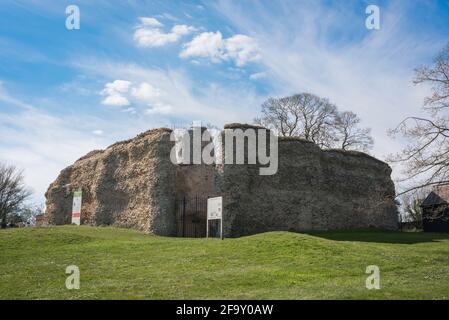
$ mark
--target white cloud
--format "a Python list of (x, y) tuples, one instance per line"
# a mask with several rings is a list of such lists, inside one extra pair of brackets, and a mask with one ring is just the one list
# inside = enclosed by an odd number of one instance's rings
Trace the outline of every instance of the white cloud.
[(134, 33), (134, 39), (138, 46), (145, 47), (160, 47), (164, 46), (168, 44), (177, 42), (184, 36), (192, 33), (197, 30), (194, 27), (185, 25), (177, 25), (173, 26), (170, 32), (165, 32), (161, 29), (162, 25), (159, 21), (154, 18), (140, 18), (142, 24), (138, 26)]
[(163, 24), (159, 22), (156, 18), (150, 17), (139, 17), (139, 21), (140, 20), (142, 25), (153, 27), (162, 27), (163, 25)]
[(260, 58), (259, 48), (255, 40), (248, 36), (240, 34), (235, 35), (227, 39), (223, 39), (221, 32), (217, 31), (218, 32), (204, 32), (198, 35), (192, 40), (184, 45), (184, 47), (179, 56), (182, 58), (197, 57), (208, 58), (215, 63), (230, 60), (234, 61), (237, 66), (243, 66), (249, 62), (257, 60)]
[(214, 62), (219, 62), (223, 58), (225, 49), (223, 40), (221, 32), (217, 31), (218, 32), (204, 32), (197, 36), (191, 41), (184, 45), (184, 49), (180, 52), (180, 57), (184, 58), (193, 57), (197, 57), (210, 58)]
[(260, 59), (260, 54), (258, 51), (258, 46), (255, 40), (248, 36), (239, 34), (225, 40), (226, 56), (234, 60), (237, 66), (242, 66), (251, 61), (255, 61)]
[(101, 130), (95, 130), (91, 132), (95, 135), (96, 135), (100, 136), (104, 134), (105, 133)]
[(159, 29), (147, 28), (138, 28), (134, 34), (134, 38), (138, 45), (142, 47), (160, 47), (170, 43), (178, 42), (179, 37), (177, 34), (171, 33), (164, 33)]
[[(104, 88), (99, 94), (107, 96), (102, 100), (102, 104), (106, 105), (115, 106), (128, 106), (131, 104), (130, 100), (132, 100), (136, 103), (142, 102), (146, 104), (153, 102), (160, 96), (161, 90), (155, 87), (147, 82), (142, 82), (136, 86), (133, 85), (131, 81), (123, 80), (117, 80), (105, 84)], [(133, 114), (137, 113), (135, 108), (128, 108), (123, 111)]]
[(135, 108), (131, 107), (125, 109), (123, 109), (122, 112), (133, 114), (136, 114), (137, 112)]
[(126, 93), (130, 90), (129, 89), (132, 84), (131, 82), (124, 80), (116, 80), (114, 81), (106, 84), (104, 90), (103, 88), (102, 94), (109, 95), (111, 95), (119, 93)]
[(178, 18), (174, 16), (169, 13), (162, 13), (164, 14), (160, 15), (160, 17), (170, 20), (175, 21), (179, 21), (179, 19)]
[(176, 25), (171, 29), (172, 33), (182, 36), (190, 34), (196, 31), (197, 29), (194, 27), (186, 25)]
[(103, 99), (101, 103), (105, 105), (116, 106), (126, 106), (130, 105), (130, 104), (129, 100), (125, 97), (119, 94), (112, 94)]
[(161, 103), (156, 103), (148, 109), (146, 111), (147, 114), (165, 114), (165, 115), (173, 113), (174, 109), (173, 110), (173, 106), (167, 104)]
[(126, 106), (130, 104), (129, 100), (123, 95), (129, 92), (132, 83), (124, 80), (116, 80), (106, 84), (104, 88), (99, 94), (103, 95), (107, 97), (101, 101), (102, 104), (106, 105), (115, 106)]
[(262, 79), (267, 77), (267, 76), (266, 72), (259, 72), (257, 73), (251, 74), (249, 78), (252, 80), (257, 80)]
[(144, 101), (150, 101), (160, 95), (160, 90), (156, 88), (150, 84), (146, 82), (142, 82), (137, 88), (133, 88), (132, 91), (132, 95), (138, 99)]

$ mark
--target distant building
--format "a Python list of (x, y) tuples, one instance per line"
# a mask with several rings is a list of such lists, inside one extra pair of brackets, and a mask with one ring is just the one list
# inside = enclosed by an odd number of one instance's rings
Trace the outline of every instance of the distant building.
[(44, 214), (39, 214), (41, 215), (36, 215), (35, 220), (35, 225), (38, 226), (42, 226), (44, 223), (45, 219)]
[(435, 187), (433, 191), (428, 195), (421, 205), (423, 212), (423, 231), (428, 232), (449, 232), (449, 184), (447, 185), (442, 185)]

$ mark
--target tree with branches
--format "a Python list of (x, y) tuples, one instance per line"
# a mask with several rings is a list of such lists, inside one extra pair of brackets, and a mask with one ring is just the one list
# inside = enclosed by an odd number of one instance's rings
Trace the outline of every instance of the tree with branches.
[(254, 119), (256, 123), (271, 129), (281, 136), (294, 136), (306, 139), (315, 143), (322, 148), (339, 148), (347, 150), (358, 150), (365, 151), (372, 148), (373, 140), (370, 135), (370, 129), (359, 128), (360, 119), (354, 112), (339, 112), (337, 107), (328, 100), (309, 93), (303, 93), (287, 97), (277, 98), (270, 98), (262, 104), (262, 117)]
[(338, 147), (344, 150), (355, 150), (366, 151), (372, 148), (374, 142), (371, 136), (371, 128), (359, 128), (358, 125), (361, 120), (355, 113), (349, 111), (345, 111), (337, 114), (335, 118), (333, 127), (335, 132), (335, 140)]
[(436, 57), (431, 66), (424, 66), (415, 70), (415, 77), (414, 82), (416, 85), (427, 84), (431, 87), (432, 94), (424, 100), (424, 108), (428, 113), (429, 117), (407, 117), (394, 129), (390, 131), (393, 136), (400, 135), (408, 141), (406, 147), (400, 152), (389, 157), (391, 163), (400, 163), (404, 165), (403, 176), (400, 182), (412, 184), (401, 193), (401, 194), (422, 189), (423, 187), (437, 185), (449, 182), (449, 120), (448, 116), (449, 100), (449, 43)]
[(24, 202), (32, 193), (25, 187), (23, 172), (14, 166), (0, 163), (0, 224), (1, 228), (5, 228), (7, 224), (7, 220), (9, 216), (19, 211)]

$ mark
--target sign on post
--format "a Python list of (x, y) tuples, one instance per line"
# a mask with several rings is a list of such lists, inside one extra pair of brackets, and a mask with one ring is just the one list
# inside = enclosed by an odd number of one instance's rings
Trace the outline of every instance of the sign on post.
[(71, 223), (73, 224), (80, 225), (81, 205), (82, 203), (82, 191), (75, 191), (73, 197), (72, 216), (72, 217)]
[(222, 205), (222, 197), (215, 197), (213, 198), (209, 198), (207, 201), (207, 220), (206, 235), (207, 239), (209, 235), (209, 220), (220, 220), (220, 236), (222, 240), (223, 238), (223, 226)]

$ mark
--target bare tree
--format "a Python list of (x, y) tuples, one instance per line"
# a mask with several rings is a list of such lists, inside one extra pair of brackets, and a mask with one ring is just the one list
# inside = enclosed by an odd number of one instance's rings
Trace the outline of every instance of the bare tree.
[(405, 148), (397, 154), (390, 156), (389, 160), (393, 163), (400, 163), (404, 164), (403, 177), (400, 181), (414, 184), (400, 193), (405, 193), (425, 187), (449, 182), (449, 121), (447, 112), (449, 105), (449, 45), (447, 45), (435, 59), (433, 65), (417, 68), (414, 84), (428, 84), (432, 87), (432, 92), (431, 96), (427, 97), (424, 102), (424, 108), (430, 112), (429, 118), (417, 117), (409, 117), (403, 120), (391, 133), (394, 136), (399, 134), (403, 136), (408, 142)]
[(320, 145), (328, 144), (329, 135), (326, 134), (331, 125), (336, 113), (336, 107), (327, 100), (308, 93), (304, 93), (287, 97), (279, 98), (271, 98), (262, 104), (262, 117), (255, 119), (255, 122), (274, 130), (281, 136), (297, 136), (316, 143)]
[(424, 192), (419, 192), (413, 196), (412, 194), (404, 195), (401, 202), (405, 216), (406, 222), (411, 222), (416, 229), (422, 229), (423, 214), (423, 210), (421, 205), (425, 198)]
[(298, 134), (299, 116), (298, 108), (299, 106), (299, 100), (294, 96), (289, 97), (279, 98), (270, 98), (262, 104), (262, 118), (255, 118), (255, 122), (274, 130), (281, 136), (291, 136)]
[(432, 87), (432, 95), (425, 98), (424, 106), (434, 112), (436, 112), (449, 107), (449, 42), (444, 49), (440, 52), (434, 60), (434, 63), (432, 67), (424, 66), (417, 69), (414, 81), (415, 84), (429, 83)]
[(358, 126), (361, 120), (355, 113), (348, 111), (344, 112), (338, 113), (334, 121), (334, 125), (335, 137), (336, 146), (344, 150), (354, 150), (367, 151), (372, 148), (374, 142), (371, 136), (371, 128), (359, 128)]
[(361, 129), (357, 127), (360, 120), (354, 113), (350, 112), (339, 113), (336, 106), (325, 99), (309, 93), (303, 93), (287, 97), (279, 98), (271, 98), (262, 104), (262, 116), (254, 121), (259, 124), (274, 130), (281, 136), (297, 136), (313, 142), (323, 148), (339, 148), (365, 151), (372, 147), (373, 141), (370, 136), (370, 129)]
[(0, 224), (3, 229), (6, 225), (7, 217), (11, 214), (15, 213), (19, 209), (26, 199), (30, 196), (30, 192), (25, 186), (24, 181), (23, 172), (17, 169), (16, 167), (0, 163), (0, 220), (1, 220)]

